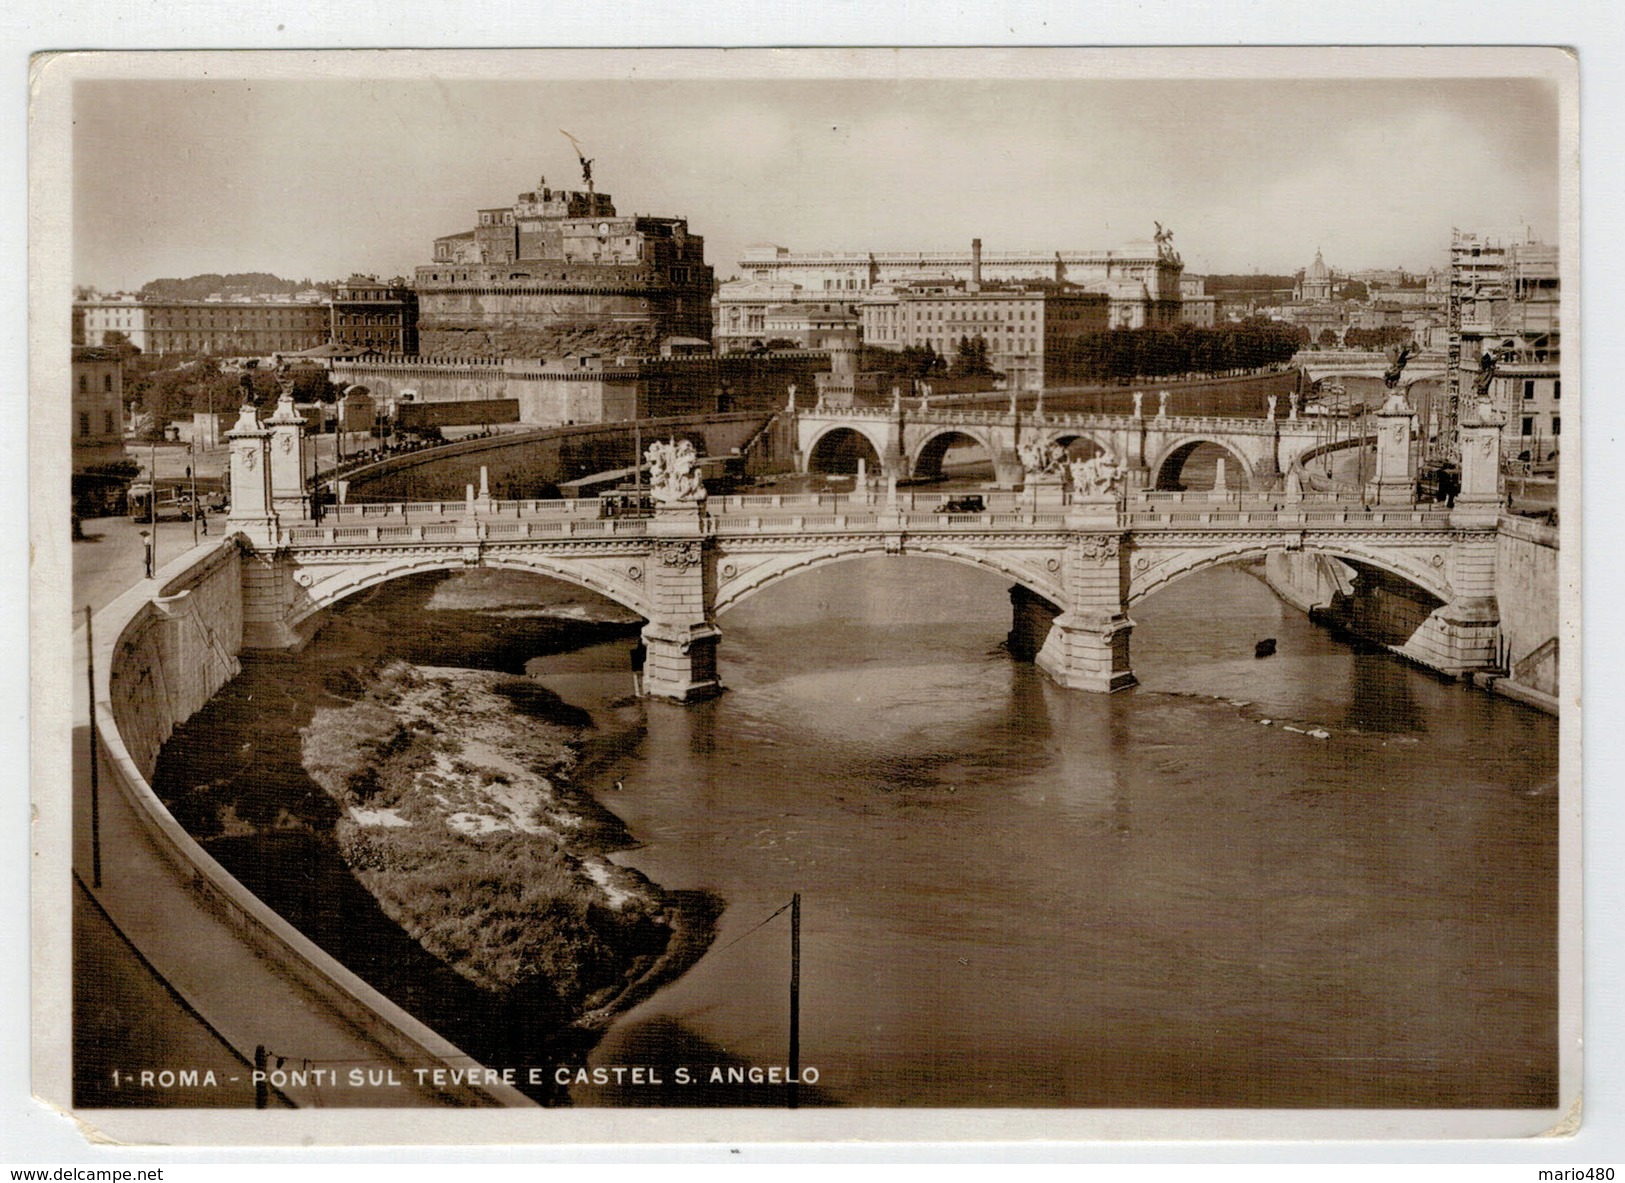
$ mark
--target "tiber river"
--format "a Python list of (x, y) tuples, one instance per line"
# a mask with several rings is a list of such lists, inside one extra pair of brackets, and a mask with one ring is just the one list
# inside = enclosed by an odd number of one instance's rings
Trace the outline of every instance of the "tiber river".
[[(669, 890), (708, 889), (726, 904), (711, 949), (683, 975), (619, 1018), (586, 1054), (588, 1064), (652, 1066), (669, 1081), (675, 1068), (786, 1063), (789, 914), (755, 928), (799, 891), (803, 903), (800, 1060), (818, 1073), (802, 1104), (948, 1106), (1513, 1107), (1556, 1103), (1556, 720), (1340, 641), (1279, 601), (1252, 573), (1227, 567), (1184, 579), (1136, 607), (1132, 649), (1139, 687), (1113, 696), (1062, 691), (1000, 649), (1011, 617), (1005, 582), (954, 563), (897, 557), (826, 566), (770, 588), (721, 617), (723, 697), (694, 707), (628, 699), (630, 634), (524, 663), (529, 673), (595, 718), (581, 778), (640, 844), (614, 856)], [(226, 697), (293, 683), (295, 670), (365, 632), (411, 660), (490, 667), (490, 653), (412, 655), (441, 629), (421, 594), (390, 585), (341, 608), (304, 657), (253, 659)], [(576, 1104), (765, 1103), (777, 1091), (577, 1087)], [(223, 751), (265, 727), (252, 708), (212, 715), (210, 738)], [(446, 1033), (481, 1044), (466, 1015)], [(1277, 655), (1256, 660), (1254, 642), (1276, 637)]]

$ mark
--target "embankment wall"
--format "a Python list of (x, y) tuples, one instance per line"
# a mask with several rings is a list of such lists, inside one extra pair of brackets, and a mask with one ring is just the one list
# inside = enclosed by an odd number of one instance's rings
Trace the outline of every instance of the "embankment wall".
[(1556, 700), (1559, 690), (1559, 638), (1561, 630), (1561, 556), (1557, 529), (1532, 520), (1508, 515), (1502, 517), (1497, 537), (1496, 582), (1502, 641), (1502, 662), (1512, 689), (1521, 689)]
[[(412, 1066), (468, 1068), (472, 1059), (357, 977), (247, 890), (186, 832), (154, 793), (150, 783), (161, 748), (177, 726), (197, 711), (240, 670), (237, 656), (243, 637), (243, 558), (235, 541), (229, 538), (182, 558), (159, 573), (158, 595), (139, 587), (112, 602), (96, 619), (94, 717), (103, 792), (110, 788), (125, 797), (174, 873), (156, 882), (153, 889), (189, 892), (200, 907), (227, 923), (243, 941), (245, 964), (267, 963), (379, 1049), (380, 1058)], [(209, 1015), (216, 1033), (251, 1063), (258, 1033), (233, 995), (243, 987), (232, 974), (166, 974), (162, 960), (148, 958), (175, 990), (186, 984), (185, 1000), (197, 1013)], [(500, 1085), (450, 1089), (445, 1099), (458, 1104), (530, 1106), (534, 1102), (514, 1088)], [(211, 988), (228, 997), (199, 997)]]
[[(1559, 684), (1559, 638), (1561, 630), (1560, 548), (1556, 529), (1528, 519), (1503, 515), (1496, 540), (1495, 579), (1499, 642), (1498, 664), (1506, 675), (1474, 678), (1509, 695), (1555, 713)], [(1390, 646), (1429, 665), (1427, 655), (1406, 639), (1421, 636), (1438, 601), (1399, 579), (1371, 569), (1358, 569), (1334, 557), (1304, 552), (1270, 554), (1264, 564), (1265, 580), (1282, 599), (1306, 612), (1314, 612), (1363, 639)]]

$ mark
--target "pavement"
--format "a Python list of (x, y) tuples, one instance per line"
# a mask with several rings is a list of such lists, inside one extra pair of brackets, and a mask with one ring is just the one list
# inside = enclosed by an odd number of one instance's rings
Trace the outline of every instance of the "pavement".
[[(120, 516), (82, 520), (83, 539), (72, 542), (73, 609), (81, 620), (85, 605), (97, 612), (144, 579), (144, 542), (142, 531), (149, 531), (155, 539), (155, 568), (160, 569), (194, 547), (194, 522), (160, 521), (155, 527)], [(225, 531), (225, 514), (215, 513), (197, 522), (199, 543), (217, 540)]]

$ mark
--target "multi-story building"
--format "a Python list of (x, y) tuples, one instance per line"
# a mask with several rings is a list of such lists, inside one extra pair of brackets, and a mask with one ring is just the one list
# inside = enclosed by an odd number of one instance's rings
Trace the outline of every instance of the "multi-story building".
[(1181, 297), (1180, 322), (1198, 328), (1212, 328), (1216, 325), (1218, 299), (1216, 295), (1212, 296), (1205, 293), (1205, 278), (1198, 276), (1182, 276), (1180, 283)]
[(729, 326), (748, 323), (749, 317), (773, 304), (822, 301), (844, 302), (855, 309), (872, 290), (903, 284), (1049, 284), (1088, 290), (1108, 296), (1110, 328), (1172, 327), (1180, 322), (1182, 260), (1171, 244), (1171, 233), (1159, 230), (1157, 240), (1131, 243), (1119, 250), (983, 252), (980, 239), (973, 240), (970, 251), (902, 252), (795, 252), (773, 244), (745, 247), (737, 263), (743, 277), (723, 285), (718, 293), (719, 323)]
[(129, 484), (129, 474), (119, 472), (114, 466), (125, 458), (122, 429), (123, 363), (119, 350), (77, 346), (72, 349), (70, 371), (70, 399), (71, 481), (74, 512), (77, 517), (98, 516), (116, 511)]
[(75, 336), (75, 344), (96, 347), (108, 344), (108, 333), (119, 333), (145, 351), (146, 305), (140, 302), (135, 295), (122, 293), (117, 295), (76, 300), (73, 306), (73, 321)]
[(123, 364), (120, 353), (113, 349), (74, 347), (71, 360), (72, 453), (74, 470), (79, 471), (88, 465), (120, 460), (124, 456), (122, 425)]
[(770, 348), (796, 348), (826, 351), (856, 351), (860, 338), (860, 318), (840, 303), (820, 303), (793, 303), (769, 308), (763, 319), (764, 345)]
[(1032, 390), (1071, 379), (1068, 341), (1112, 328), (1109, 293), (1051, 285), (1003, 285), (980, 288), (973, 284), (936, 284), (873, 288), (858, 308), (866, 345), (895, 350), (928, 346), (952, 363), (963, 340), (985, 339), (991, 368), (1005, 375), (1008, 389)]
[(329, 304), (330, 320), (329, 335), (333, 343), (372, 352), (412, 355), (418, 353), (417, 316), (417, 295), (402, 277), (383, 283), (373, 276), (354, 275), (337, 287)]
[(671, 337), (712, 338), (713, 273), (703, 258), (703, 238), (689, 233), (686, 219), (618, 215), (609, 194), (550, 189), (543, 178), (535, 191), (519, 194), (513, 205), (479, 210), (475, 228), (435, 240), (433, 262), (416, 268), (419, 348), (426, 355), (549, 358), (586, 355), (645, 356), (657, 353), (661, 340)]
[(118, 332), (146, 354), (197, 353), (262, 356), (303, 351), (328, 341), (331, 314), (327, 305), (313, 301), (227, 300), (185, 301), (143, 301), (125, 297), (108, 300), (86, 301), (75, 304), (76, 320), (82, 312), (86, 346), (107, 345), (110, 333)]
[(1454, 403), (1472, 397), (1484, 354), (1492, 355), (1496, 367), (1488, 388), (1492, 402), (1509, 420), (1502, 437), (1505, 454), (1540, 464), (1556, 460), (1561, 436), (1560, 272), (1557, 247), (1536, 241), (1528, 229), (1508, 234), (1453, 233), (1447, 309), (1451, 338), (1449, 357)]
[(832, 301), (829, 293), (808, 290), (788, 281), (733, 280), (721, 285), (713, 301), (713, 345), (717, 354), (762, 348), (768, 339), (766, 324), (769, 313), (800, 305), (816, 308), (833, 308), (855, 315), (856, 302), (851, 300)]

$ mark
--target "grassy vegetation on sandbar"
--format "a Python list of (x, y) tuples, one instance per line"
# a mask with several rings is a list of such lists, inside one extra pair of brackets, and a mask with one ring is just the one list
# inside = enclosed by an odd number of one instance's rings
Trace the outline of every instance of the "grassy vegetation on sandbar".
[[(601, 819), (585, 816), (562, 779), (573, 761), (572, 727), (514, 714), (506, 675), (454, 669), (421, 669), (396, 662), (384, 669), (374, 689), (354, 705), (319, 710), (303, 733), (304, 763), (311, 776), (345, 810), (334, 831), (342, 856), (387, 914), (428, 952), (480, 987), (500, 996), (532, 998), (576, 1015), (609, 1007), (665, 953), (677, 918), (672, 901), (644, 877), (601, 857), (620, 835), (606, 834)], [(546, 693), (528, 683), (525, 694)]]

